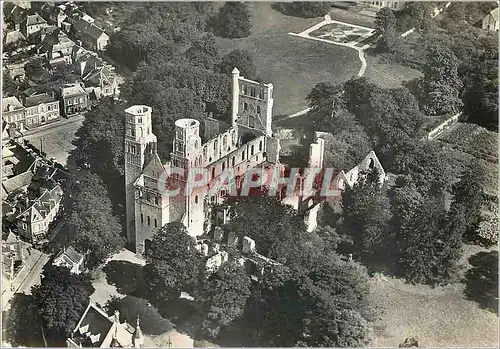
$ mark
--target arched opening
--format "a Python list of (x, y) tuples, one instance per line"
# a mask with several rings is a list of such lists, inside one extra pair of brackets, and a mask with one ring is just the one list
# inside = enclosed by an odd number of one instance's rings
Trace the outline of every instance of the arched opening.
[(194, 147), (196, 150), (198, 147), (198, 142), (199, 141), (195, 140)]
[(154, 225), (156, 229), (158, 227), (157, 223), (157, 219), (155, 217), (154, 221)]
[(251, 145), (251, 156), (255, 155), (254, 154), (254, 145)]
[(251, 115), (249, 117), (249, 127), (251, 128), (255, 128), (255, 117)]
[(151, 224), (150, 216), (147, 216), (147, 225), (150, 226)]
[(246, 102), (244, 102), (243, 107), (244, 111), (248, 111), (248, 103)]
[(199, 200), (199, 198), (197, 194), (195, 197), (195, 204), (198, 204)]
[(256, 110), (257, 114), (261, 115), (259, 114), (261, 114), (261, 107), (258, 105), (257, 104)]
[(215, 169), (216, 171), (215, 167), (212, 167), (211, 174), (211, 178), (214, 179), (215, 177)]
[(223, 148), (225, 149), (227, 148), (228, 150), (227, 143), (227, 135), (224, 135), (223, 140)]
[(262, 139), (259, 143), (259, 151), (262, 151), (263, 147), (263, 144)]
[(232, 165), (234, 168), (235, 164), (235, 158), (233, 155), (232, 160)]
[(144, 223), (144, 216), (141, 212), (141, 223)]
[(246, 160), (245, 159), (245, 151), (243, 151), (242, 154), (242, 161)]
[(149, 239), (145, 239), (144, 244), (144, 251), (146, 254), (149, 250), (150, 251), (152, 245), (152, 241)]
[(373, 169), (374, 167), (374, 160), (371, 158), (369, 161), (369, 169)]
[(222, 164), (222, 171), (224, 171), (226, 166), (226, 164), (224, 161)]

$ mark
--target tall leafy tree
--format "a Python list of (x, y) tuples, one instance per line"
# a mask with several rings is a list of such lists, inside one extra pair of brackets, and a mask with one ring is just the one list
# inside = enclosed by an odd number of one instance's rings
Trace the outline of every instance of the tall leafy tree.
[(145, 255), (146, 259), (145, 274), (149, 282), (151, 293), (159, 299), (166, 297), (177, 296), (183, 291), (191, 292), (198, 281), (200, 276), (202, 264), (202, 260), (201, 256), (196, 249), (196, 242), (188, 233), (184, 225), (178, 222), (171, 222), (161, 228), (154, 236), (149, 247), (146, 251)]
[(43, 272), (41, 284), (32, 287), (33, 300), (43, 320), (45, 326), (55, 339), (65, 340), (73, 330), (88, 305), (90, 296), (94, 291), (89, 274), (73, 274), (68, 268), (51, 266)]
[(121, 235), (122, 228), (119, 220), (117, 216), (113, 215), (111, 202), (107, 195), (107, 190), (99, 176), (88, 172), (76, 185), (72, 194), (74, 201), (72, 207), (72, 212), (68, 220), (69, 227), (76, 232), (76, 238), (74, 242), (75, 248), (80, 252), (86, 254), (86, 266), (92, 269), (96, 267), (102, 263), (114, 253), (118, 252), (124, 246), (124, 241)]
[(343, 109), (344, 110), (346, 105), (344, 97), (344, 89), (342, 85), (335, 85), (329, 82), (323, 82), (316, 84), (306, 98), (312, 111), (308, 112), (308, 116), (316, 130), (331, 132), (335, 129), (334, 124), (336, 119)]
[(249, 36), (251, 30), (250, 13), (246, 4), (242, 2), (226, 2), (220, 9), (218, 13), (211, 21), (211, 27), (215, 34), (215, 35), (226, 38), (243, 38)]
[(235, 49), (223, 57), (217, 68), (221, 73), (225, 74), (230, 75), (235, 67), (239, 70), (242, 75), (249, 79), (253, 80), (257, 79), (257, 69), (254, 63), (253, 57), (249, 51), (240, 49)]
[(366, 261), (380, 262), (387, 261), (388, 254), (390, 254), (391, 246), (393, 239), (390, 233), (390, 208), (389, 201), (383, 190), (380, 186), (379, 178), (380, 176), (377, 170), (373, 170), (362, 175), (361, 179), (352, 188), (348, 187), (342, 194), (343, 220), (343, 228), (353, 236), (353, 244), (358, 247), (356, 254), (360, 254)]
[(196, 299), (203, 303), (203, 308), (204, 320), (202, 324), (202, 332), (212, 338), (216, 338), (221, 329), (225, 327), (243, 315), (247, 301), (251, 293), (251, 281), (244, 267), (239, 265), (234, 261), (227, 261), (219, 269), (208, 278), (200, 296)]
[(219, 50), (218, 45), (213, 34), (209, 33), (203, 33), (193, 40), (190, 47), (184, 54), (191, 63), (192, 65), (201, 67), (207, 69), (213, 69), (215, 64), (219, 62)]
[(382, 51), (390, 51), (395, 44), (399, 37), (399, 35), (396, 31), (396, 18), (392, 9), (385, 7), (377, 12), (375, 20), (375, 25), (376, 35), (380, 36), (377, 42), (377, 48)]
[(458, 112), (463, 105), (459, 97), (463, 86), (463, 84), (458, 74), (458, 62), (457, 58), (451, 49), (445, 46), (430, 46), (426, 59), (426, 63), (423, 70), (424, 74), (420, 84), (422, 90), (421, 105), (426, 113), (430, 115), (443, 115)]

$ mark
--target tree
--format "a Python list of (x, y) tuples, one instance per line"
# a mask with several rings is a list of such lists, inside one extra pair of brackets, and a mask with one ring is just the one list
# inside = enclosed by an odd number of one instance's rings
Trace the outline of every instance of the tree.
[(399, 35), (396, 31), (396, 18), (393, 11), (390, 8), (384, 7), (377, 12), (375, 20), (375, 35), (380, 36), (377, 42), (377, 48), (382, 51), (390, 51), (396, 43), (396, 41), (399, 37)]
[(252, 57), (251, 53), (247, 50), (235, 49), (223, 57), (221, 61), (218, 65), (218, 71), (223, 74), (230, 75), (235, 67), (239, 70), (242, 75), (249, 79), (253, 80), (258, 79), (257, 74), (257, 70)]
[(211, 338), (216, 338), (222, 328), (227, 326), (236, 319), (240, 317), (244, 312), (247, 300), (250, 296), (251, 281), (244, 268), (233, 261), (229, 261), (224, 263), (215, 273), (210, 276), (206, 282), (206, 286), (203, 288), (201, 297), (197, 297), (204, 305), (203, 313), (205, 318), (202, 324), (202, 332), (206, 334)]
[(294, 236), (301, 230), (302, 225), (297, 217), (294, 209), (290, 206), (284, 205), (274, 197), (264, 196), (248, 196), (236, 198), (234, 197), (229, 198), (227, 202), (230, 208), (231, 219), (226, 226), (227, 231), (233, 232), (242, 239), (245, 235), (255, 240), (256, 244), (256, 249), (259, 253), (271, 258), (286, 259), (286, 255), (281, 255), (275, 252), (281, 242), (293, 240)]
[(292, 2), (287, 2), (277, 3), (273, 4), (272, 8), (287, 15), (300, 17), (311, 18), (324, 16), (327, 13), (331, 6), (331, 2)]
[(219, 60), (219, 49), (215, 37), (210, 33), (203, 33), (193, 41), (190, 48), (186, 50), (185, 55), (192, 65), (211, 70), (214, 66)]
[(494, 246), (498, 243), (498, 207), (496, 207), (494, 211), (490, 213), (482, 215), (481, 220), (477, 228), (477, 237), (481, 244), (487, 247)]
[(360, 180), (352, 188), (348, 186), (342, 194), (342, 200), (343, 228), (352, 236), (354, 246), (358, 246), (355, 254), (360, 255), (365, 261), (380, 262), (387, 261), (388, 254), (390, 254), (393, 241), (393, 237), (391, 236), (389, 222), (391, 218), (389, 201), (380, 185), (378, 171), (375, 169), (367, 173), (362, 174)]
[(399, 256), (397, 265), (399, 272), (408, 282), (434, 285), (448, 283), (455, 275), (462, 250), (461, 236), (457, 234), (452, 222), (448, 221), (443, 198), (419, 193), (415, 185), (410, 182), (395, 189), (393, 203), (394, 226)]
[(102, 263), (113, 254), (117, 252), (123, 247), (124, 243), (121, 233), (122, 229), (119, 219), (113, 215), (111, 203), (107, 195), (107, 190), (102, 181), (97, 174), (87, 173), (76, 186), (76, 190), (72, 194), (74, 200), (72, 208), (72, 212), (68, 220), (69, 228), (76, 231), (75, 248), (81, 253), (86, 254), (86, 266), (92, 269), (96, 267)]
[(48, 64), (48, 60), (44, 57), (39, 57), (41, 58), (36, 58), (26, 63), (24, 67), (27, 78), (32, 80), (36, 82), (41, 82), (49, 80)]
[(340, 85), (334, 85), (328, 82), (322, 82), (315, 85), (315, 86), (307, 96), (306, 99), (311, 110), (308, 114), (308, 116), (315, 128), (315, 129), (323, 131), (330, 132), (334, 129), (333, 124), (341, 111), (345, 108), (346, 105), (344, 97), (344, 88)]
[(248, 7), (245, 3), (233, 2), (226, 2), (220, 9), (218, 13), (211, 21), (210, 25), (215, 34), (215, 35), (226, 38), (243, 38), (249, 36), (252, 26), (250, 20), (250, 15)]
[(462, 173), (458, 182), (452, 186), (452, 191), (453, 199), (450, 208), (450, 220), (463, 223), (457, 227), (458, 231), (457, 233), (472, 240), (477, 239), (476, 230), (481, 220), (481, 214), (483, 206), (485, 202), (483, 189), (478, 180), (481, 178), (481, 172), (477, 162), (472, 162)]
[(167, 298), (180, 295), (181, 290), (191, 292), (201, 276), (202, 260), (201, 256), (196, 249), (196, 242), (188, 233), (184, 225), (178, 222), (171, 222), (164, 226), (154, 235), (150, 245), (145, 254), (146, 259), (145, 274), (149, 282), (151, 294), (156, 296), (158, 299)]
[(437, 3), (425, 2), (411, 2), (406, 4), (404, 9), (401, 10), (398, 16), (398, 29), (401, 31), (405, 31), (415, 27), (417, 30), (428, 31), (433, 27), (433, 20), (432, 15)]
[(88, 305), (90, 296), (94, 291), (89, 274), (74, 274), (67, 268), (63, 267), (49, 266), (43, 273), (41, 284), (33, 286), (32, 291), (34, 304), (36, 305), (46, 327), (54, 337), (65, 340), (75, 328), (84, 311)]
[(443, 115), (455, 113), (461, 108), (462, 103), (459, 97), (463, 86), (462, 82), (458, 75), (458, 60), (452, 50), (447, 47), (439, 46), (430, 46), (426, 59), (426, 63), (423, 70), (424, 75), (421, 81), (422, 96), (421, 97), (421, 105), (424, 111), (430, 115)]

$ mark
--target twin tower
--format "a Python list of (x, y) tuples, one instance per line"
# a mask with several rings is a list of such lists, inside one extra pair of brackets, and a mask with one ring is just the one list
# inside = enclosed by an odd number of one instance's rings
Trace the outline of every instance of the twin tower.
[(175, 221), (183, 222), (192, 237), (202, 235), (207, 229), (207, 214), (212, 204), (220, 203), (227, 192), (223, 186), (215, 195), (208, 185), (189, 195), (172, 196), (162, 189), (171, 184), (172, 180), (183, 181), (168, 174), (195, 168), (203, 168), (212, 181), (229, 169), (240, 175), (245, 173), (248, 169), (259, 166), (264, 163), (279, 163), (279, 141), (272, 136), (273, 85), (249, 80), (240, 75), (239, 69), (235, 68), (232, 73), (232, 106), (230, 127), (224, 130), (218, 120), (205, 118), (205, 143), (199, 135), (200, 121), (193, 119), (180, 119), (175, 122), (175, 134), (169, 161), (164, 164), (157, 154), (157, 139), (152, 130), (152, 107), (140, 105), (131, 106), (125, 110), (125, 174), (127, 238), (129, 243), (135, 246), (136, 254), (143, 254), (155, 233), (165, 224)]

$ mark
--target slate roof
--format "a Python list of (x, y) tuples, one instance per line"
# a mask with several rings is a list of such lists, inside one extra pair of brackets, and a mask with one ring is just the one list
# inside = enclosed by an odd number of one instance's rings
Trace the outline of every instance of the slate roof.
[(67, 267), (71, 268), (75, 265), (81, 263), (84, 257), (83, 254), (78, 253), (74, 248), (75, 247), (71, 246), (66, 249), (61, 251), (58, 255), (54, 260), (54, 264), (57, 265), (67, 266)]
[(110, 331), (113, 325), (113, 321), (108, 317), (106, 313), (91, 303), (90, 303), (76, 327), (74, 333), (81, 336), (88, 334), (88, 336), (91, 341), (91, 346), (96, 347), (100, 347), (107, 335)]
[(83, 19), (79, 19), (77, 20), (76, 20), (74, 25), (76, 30), (77, 30), (81, 33), (86, 35), (94, 39), (98, 39), (100, 37), (104, 34), (106, 35), (103, 29), (100, 28), (95, 25), (88, 22)]
[(26, 40), (25, 36), (19, 31), (17, 30), (13, 31), (7, 32), (6, 31), (4, 39), (4, 43), (5, 45), (16, 42), (22, 40)]
[(58, 185), (51, 190), (45, 189), (42, 195), (33, 202), (31, 206), (17, 217), (27, 222), (33, 222), (38, 217), (45, 218), (54, 206), (62, 200), (63, 193), (61, 187)]
[(25, 105), (26, 107), (30, 107), (38, 105), (43, 103), (47, 103), (56, 102), (57, 100), (51, 96), (46, 93), (41, 93), (43, 94), (39, 94), (27, 97), (25, 100)]

